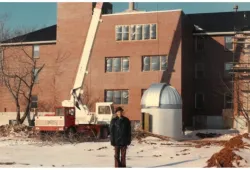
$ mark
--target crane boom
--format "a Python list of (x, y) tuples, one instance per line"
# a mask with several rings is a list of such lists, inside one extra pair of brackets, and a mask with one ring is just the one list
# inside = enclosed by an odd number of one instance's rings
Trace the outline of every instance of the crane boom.
[[(82, 53), (75, 80), (73, 88), (71, 91), (71, 95), (70, 100), (65, 100), (62, 102), (62, 106), (72, 107), (76, 105), (80, 110), (80, 108), (78, 105), (80, 102), (81, 104), (80, 99), (79, 94), (80, 96), (80, 91), (82, 90), (82, 86), (84, 82), (85, 76), (89, 61), (91, 55), (92, 49), (95, 39), (99, 24), (102, 11), (103, 2), (97, 2), (95, 7), (94, 10), (90, 24), (87, 35), (84, 47)], [(87, 109), (86, 106), (85, 109)]]

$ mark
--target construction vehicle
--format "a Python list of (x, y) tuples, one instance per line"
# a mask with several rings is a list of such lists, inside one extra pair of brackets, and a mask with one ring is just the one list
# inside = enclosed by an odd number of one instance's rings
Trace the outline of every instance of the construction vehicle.
[(96, 103), (96, 112), (90, 112), (87, 106), (82, 103), (81, 100), (80, 95), (82, 95), (82, 88), (87, 70), (89, 59), (91, 55), (92, 46), (93, 46), (100, 21), (102, 10), (103, 2), (97, 2), (94, 10), (88, 31), (80, 62), (78, 68), (73, 88), (71, 91), (71, 95), (70, 100), (64, 100), (61, 107), (56, 107), (55, 111), (52, 115), (36, 116), (35, 119), (35, 129), (41, 133), (48, 132), (66, 132), (67, 136), (70, 136), (75, 133), (83, 133), (94, 132), (95, 135), (100, 138), (107, 138), (109, 133), (109, 125), (112, 118), (114, 112), (113, 103), (111, 102)]

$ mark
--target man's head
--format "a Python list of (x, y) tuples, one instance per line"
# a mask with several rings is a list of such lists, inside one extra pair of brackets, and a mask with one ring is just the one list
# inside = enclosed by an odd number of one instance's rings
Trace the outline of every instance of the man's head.
[(116, 115), (119, 117), (123, 116), (123, 114), (124, 110), (120, 107), (117, 107), (115, 111)]

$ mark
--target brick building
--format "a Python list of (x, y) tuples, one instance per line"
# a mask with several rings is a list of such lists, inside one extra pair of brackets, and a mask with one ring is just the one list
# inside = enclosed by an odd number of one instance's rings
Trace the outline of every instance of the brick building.
[[(217, 127), (222, 126), (222, 110), (231, 106), (231, 96), (224, 93), (221, 79), (229, 85), (231, 79), (227, 72), (232, 60), (230, 49), (231, 45), (230, 37), (234, 27), (230, 25), (233, 12), (206, 14), (197, 14), (187, 15), (181, 10), (158, 11), (154, 12), (132, 11), (112, 14), (112, 5), (105, 2), (102, 18), (93, 47), (85, 82), (84, 87), (88, 94), (88, 100), (95, 101), (113, 101), (116, 106), (123, 106), (131, 120), (140, 120), (140, 100), (144, 90), (148, 88), (152, 83), (165, 82), (170, 84), (176, 88), (183, 97), (183, 113), (184, 121), (187, 126), (197, 125), (195, 126)], [(58, 104), (62, 101), (70, 97), (70, 92), (72, 88), (81, 54), (90, 22), (94, 4), (90, 3), (58, 3), (57, 25), (49, 27), (21, 36), (22, 42), (33, 57), (37, 58), (39, 64), (46, 64), (43, 70), (38, 76), (38, 81), (35, 87), (33, 99), (38, 103), (38, 109), (42, 104), (48, 105), (48, 103)], [(4, 87), (0, 87), (1, 96), (0, 101), (0, 112), (15, 112), (15, 106), (10, 95)], [(13, 48), (21, 44), (13, 41), (3, 45)], [(239, 12), (236, 17), (241, 18), (243, 13)], [(8, 51), (2, 55), (7, 58)], [(213, 17), (219, 20), (215, 22)]]

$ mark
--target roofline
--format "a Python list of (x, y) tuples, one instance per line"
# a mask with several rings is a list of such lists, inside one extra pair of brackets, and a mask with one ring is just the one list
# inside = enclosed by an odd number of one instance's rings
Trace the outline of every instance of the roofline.
[(44, 44), (55, 44), (56, 42), (56, 40), (51, 40), (47, 41), (39, 41), (27, 42), (23, 42), (9, 43), (0, 43), (0, 46), (8, 46), (23, 45), (29, 45)]
[(178, 9), (174, 10), (170, 10), (156, 11), (152, 11), (146, 12), (148, 11), (142, 11), (128, 12), (123, 12), (119, 13), (109, 14), (101, 15), (104, 16), (110, 16), (121, 15), (125, 15), (140, 14), (145, 14), (156, 13), (171, 12), (182, 11), (182, 9)]
[(250, 33), (250, 31), (239, 31), (241, 32), (237, 31), (238, 32), (234, 31), (229, 32), (231, 31), (227, 32), (211, 32), (197, 33), (193, 33), (194, 36), (211, 35), (229, 35), (238, 33), (241, 34), (246, 33)]

